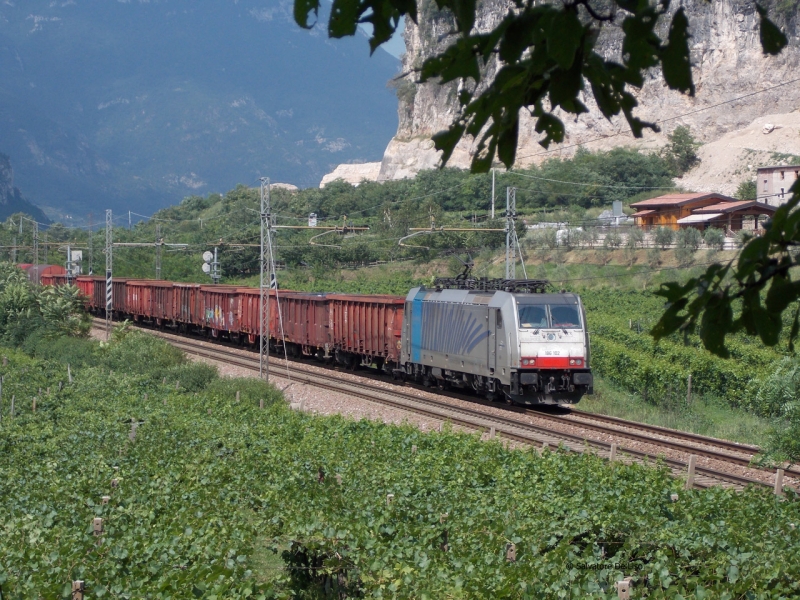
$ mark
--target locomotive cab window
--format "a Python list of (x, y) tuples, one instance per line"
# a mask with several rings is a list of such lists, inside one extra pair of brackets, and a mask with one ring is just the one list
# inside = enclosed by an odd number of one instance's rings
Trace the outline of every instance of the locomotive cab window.
[(550, 309), (552, 320), (552, 327), (556, 328), (571, 329), (581, 329), (581, 324), (579, 312), (577, 306), (562, 305), (558, 306), (551, 305)]
[(501, 329), (503, 328), (502, 315), (500, 311), (498, 310), (496, 314), (496, 327), (497, 329)]
[(519, 318), (520, 328), (526, 329), (535, 328), (548, 328), (548, 322), (546, 306), (542, 305), (530, 305), (528, 306), (519, 306)]

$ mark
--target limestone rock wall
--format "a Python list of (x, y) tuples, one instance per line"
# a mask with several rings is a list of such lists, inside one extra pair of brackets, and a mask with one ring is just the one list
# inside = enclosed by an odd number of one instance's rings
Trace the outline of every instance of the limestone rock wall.
[[(720, 104), (800, 77), (800, 42), (797, 13), (771, 13), (789, 37), (789, 46), (777, 57), (764, 56), (759, 41), (759, 19), (751, 0), (684, 0), (691, 26), (692, 60), (696, 97), (688, 97), (667, 89), (659, 71), (651, 71), (643, 88), (637, 92), (640, 105), (635, 114), (647, 121), (661, 121), (661, 134), (646, 133), (644, 139), (634, 140), (624, 119), (605, 120), (595, 107), (592, 98), (586, 99), (591, 112), (577, 117), (563, 115), (567, 132), (565, 142), (546, 151), (540, 146), (531, 119), (524, 120), (517, 154), (519, 166), (536, 163), (553, 156), (570, 156), (579, 144), (591, 149), (604, 149), (621, 145), (656, 147), (664, 143), (666, 134), (679, 125), (689, 125), (699, 141), (712, 142), (731, 132), (744, 128), (762, 116), (791, 113), (800, 108), (800, 83), (783, 86), (730, 103)], [(429, 137), (450, 125), (458, 110), (456, 82), (441, 87), (435, 83), (412, 84), (410, 75), (400, 93), (398, 131), (387, 147), (378, 178), (382, 180), (413, 176), (417, 171), (435, 166), (440, 160)], [(453, 26), (450, 16), (435, 11), (433, 0), (426, 0), (420, 12), (419, 25), (407, 21), (405, 37), (407, 51), (403, 61), (403, 73), (419, 67), (426, 58), (447, 46)], [(502, 0), (485, 0), (480, 5), (478, 29), (488, 31), (501, 19), (509, 5)], [(621, 31), (618, 23), (605, 28), (600, 39), (600, 49), (606, 57), (618, 56), (621, 45)], [(462, 141), (450, 161), (449, 166), (468, 168), (473, 149), (472, 141)], [(497, 65), (492, 64), (487, 69), (490, 78)]]

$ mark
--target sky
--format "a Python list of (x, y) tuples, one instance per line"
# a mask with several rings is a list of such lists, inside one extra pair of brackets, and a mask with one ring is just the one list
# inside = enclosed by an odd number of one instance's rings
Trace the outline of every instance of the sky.
[(383, 45), (383, 48), (390, 54), (398, 58), (405, 52), (405, 45), (403, 37), (405, 22), (405, 18), (403, 17), (394, 36), (388, 42)]

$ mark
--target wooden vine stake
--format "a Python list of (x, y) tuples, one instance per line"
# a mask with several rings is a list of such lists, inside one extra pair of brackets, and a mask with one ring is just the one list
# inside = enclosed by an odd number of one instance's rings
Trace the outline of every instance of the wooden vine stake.
[(342, 475), (337, 473), (335, 476), (336, 480), (338, 485), (342, 485)]
[(626, 578), (615, 583), (619, 600), (630, 600), (630, 579)]
[(784, 469), (777, 469), (776, 474), (774, 488), (774, 493), (779, 496), (783, 496), (783, 487)]
[(412, 445), (411, 452), (412, 454), (416, 454), (418, 447), (417, 449), (417, 445)]
[(35, 397), (33, 397), (32, 404), (32, 412), (35, 413), (36, 413), (37, 405), (37, 398)]
[(129, 436), (129, 438), (131, 442), (135, 441), (136, 435), (137, 433), (138, 423), (135, 419), (131, 419), (131, 430)]
[(10, 417), (13, 419), (15, 416), (15, 395), (12, 395), (12, 397), (10, 405)]
[(114, 488), (118, 488), (119, 484), (119, 480), (116, 478), (115, 478), (111, 480), (111, 487)]
[(83, 580), (77, 580), (72, 582), (72, 600), (84, 600), (85, 584)]
[(110, 496), (102, 496), (101, 498), (101, 502), (104, 506), (105, 505), (109, 504), (110, 500)]
[(176, 391), (179, 390), (180, 382), (178, 381), (176, 381), (175, 385), (175, 389)]
[(686, 490), (692, 489), (694, 484), (695, 468), (697, 457), (696, 455), (691, 455), (689, 459), (687, 479), (685, 487)]
[(509, 562), (516, 562), (516, 547), (514, 543), (508, 543), (506, 546), (506, 560)]
[(240, 403), (240, 391), (236, 391), (235, 401), (238, 403), (239, 401)]
[(496, 430), (494, 426), (491, 426), (490, 428), (489, 435), (489, 439), (494, 439), (496, 435)]
[(386, 498), (386, 502), (387, 506), (391, 505), (393, 502), (394, 498), (394, 494), (387, 494)]
[(103, 532), (103, 519), (100, 517), (95, 517), (93, 520), (93, 532), (95, 536), (100, 536)]
[(143, 400), (146, 402), (147, 401), (149, 397), (148, 393), (145, 393), (143, 397)]
[(609, 461), (613, 463), (616, 459), (617, 449), (617, 444), (612, 442), (610, 450)]
[(68, 381), (70, 384), (73, 383), (73, 376), (72, 378), (71, 368), (70, 364), (67, 365), (68, 369)]
[(260, 399), (260, 403), (259, 405), (260, 409), (264, 409), (264, 398)]
[(7, 356), (3, 356), (2, 363), (4, 367), (8, 366), (8, 360)]

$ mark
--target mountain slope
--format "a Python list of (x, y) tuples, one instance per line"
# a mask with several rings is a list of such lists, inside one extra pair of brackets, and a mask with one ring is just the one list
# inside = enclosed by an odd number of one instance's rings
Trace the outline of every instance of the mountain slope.
[(14, 159), (18, 185), (53, 217), (109, 208), (147, 213), (190, 194), (227, 190), (239, 183), (254, 184), (261, 175), (302, 186), (315, 185), (335, 164), (373, 159), (380, 155), (397, 127), (396, 99), (385, 83), (398, 69), (398, 61), (381, 50), (370, 58), (363, 38), (330, 42), (320, 30), (302, 31), (291, 21), (291, 2), (279, 0), (160, 0), (137, 2), (27, 0), (0, 4), (0, 147)]
[(0, 220), (4, 220), (11, 215), (18, 212), (26, 213), (41, 222), (47, 222), (47, 218), (41, 210), (27, 201), (23, 196), (19, 189), (14, 186), (14, 176), (9, 157), (0, 152)]

